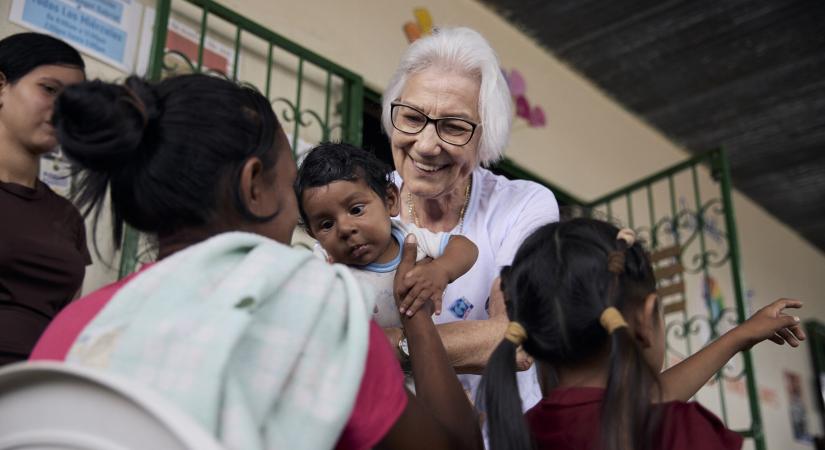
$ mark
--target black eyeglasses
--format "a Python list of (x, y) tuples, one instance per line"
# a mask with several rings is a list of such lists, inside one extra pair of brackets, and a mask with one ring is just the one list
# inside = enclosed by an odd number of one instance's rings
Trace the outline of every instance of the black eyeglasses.
[(436, 133), (440, 139), (449, 144), (459, 146), (465, 145), (471, 140), (475, 130), (479, 125), (462, 118), (454, 117), (431, 118), (421, 111), (411, 106), (399, 103), (391, 103), (391, 121), (394, 128), (403, 133), (413, 135), (420, 133), (431, 122), (435, 124)]

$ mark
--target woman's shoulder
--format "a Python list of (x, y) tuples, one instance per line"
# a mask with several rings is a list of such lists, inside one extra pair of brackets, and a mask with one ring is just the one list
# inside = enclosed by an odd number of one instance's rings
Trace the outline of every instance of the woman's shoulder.
[(546, 187), (534, 181), (519, 179), (510, 179), (502, 175), (495, 174), (491, 170), (483, 168), (477, 168), (472, 175), (478, 179), (478, 185), (482, 191), (486, 192), (492, 195), (511, 195), (515, 193), (530, 193), (543, 194), (554, 198), (552, 191)]
[(540, 216), (548, 222), (558, 220), (558, 204), (554, 195), (550, 189), (538, 183), (529, 180), (509, 179), (501, 175), (497, 175), (487, 169), (479, 168), (473, 174), (474, 178), (473, 188), (478, 190), (478, 207), (483, 210), (485, 216), (494, 215), (499, 218), (508, 217), (516, 221), (527, 213)]
[(697, 402), (677, 402), (666, 402), (662, 411), (661, 424), (663, 448), (674, 449), (686, 449), (699, 448), (713, 450), (736, 450), (741, 449), (743, 441), (742, 436), (726, 427), (717, 416)]

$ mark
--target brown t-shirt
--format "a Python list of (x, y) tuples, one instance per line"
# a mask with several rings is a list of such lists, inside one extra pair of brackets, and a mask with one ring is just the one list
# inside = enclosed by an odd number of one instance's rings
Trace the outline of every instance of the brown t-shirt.
[(85, 268), (91, 261), (87, 246), (83, 219), (71, 202), (55, 193), (44, 183), (38, 181), (34, 189), (17, 184), (0, 182), (0, 363), (27, 358), (38, 338), (55, 315), (70, 302), (82, 284)]

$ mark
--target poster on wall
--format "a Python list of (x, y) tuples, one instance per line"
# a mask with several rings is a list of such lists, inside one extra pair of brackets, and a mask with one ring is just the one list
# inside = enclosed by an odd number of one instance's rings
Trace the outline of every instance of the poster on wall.
[(794, 439), (803, 442), (812, 442), (812, 438), (808, 430), (807, 421), (807, 410), (803, 401), (802, 394), (802, 385), (801, 376), (796, 372), (784, 371), (785, 385), (789, 403), (789, 411)]
[(13, 0), (9, 20), (24, 27), (58, 37), (70, 43), (81, 51), (116, 67), (128, 73), (132, 72), (138, 43), (142, 10), (142, 5), (136, 0)]
[[(170, 50), (183, 55), (193, 64), (197, 63), (200, 38), (200, 32), (194, 27), (174, 18), (170, 17), (168, 22), (167, 35), (165, 46), (168, 52)], [(233, 48), (207, 35), (204, 44), (202, 65), (205, 69), (228, 75), (232, 73), (235, 56), (235, 52)], [(141, 41), (136, 69), (136, 74), (147, 75), (154, 27), (155, 15), (155, 9), (147, 6), (144, 17)], [(166, 60), (168, 64), (175, 66), (176, 73), (185, 73), (187, 68), (177, 65), (182, 61), (176, 61), (172, 58)]]

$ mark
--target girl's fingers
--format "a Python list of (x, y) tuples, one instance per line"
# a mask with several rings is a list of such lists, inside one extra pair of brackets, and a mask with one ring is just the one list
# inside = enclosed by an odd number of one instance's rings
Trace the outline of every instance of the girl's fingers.
[(423, 290), (415, 299), (413, 303), (407, 310), (406, 315), (411, 318), (430, 298), (431, 294), (429, 290)]
[(777, 334), (783, 338), (787, 343), (793, 347), (799, 346), (799, 342), (788, 329), (783, 328), (778, 331), (777, 330)]
[(409, 290), (406, 296), (399, 306), (399, 311), (402, 315), (409, 309), (419, 295), (421, 289), (418, 285)]
[(797, 323), (797, 324), (794, 325), (788, 328), (793, 335), (800, 341), (804, 340), (806, 339), (806, 335), (802, 326)]
[(775, 333), (767, 338), (778, 345), (783, 345), (785, 341), (777, 334)]

